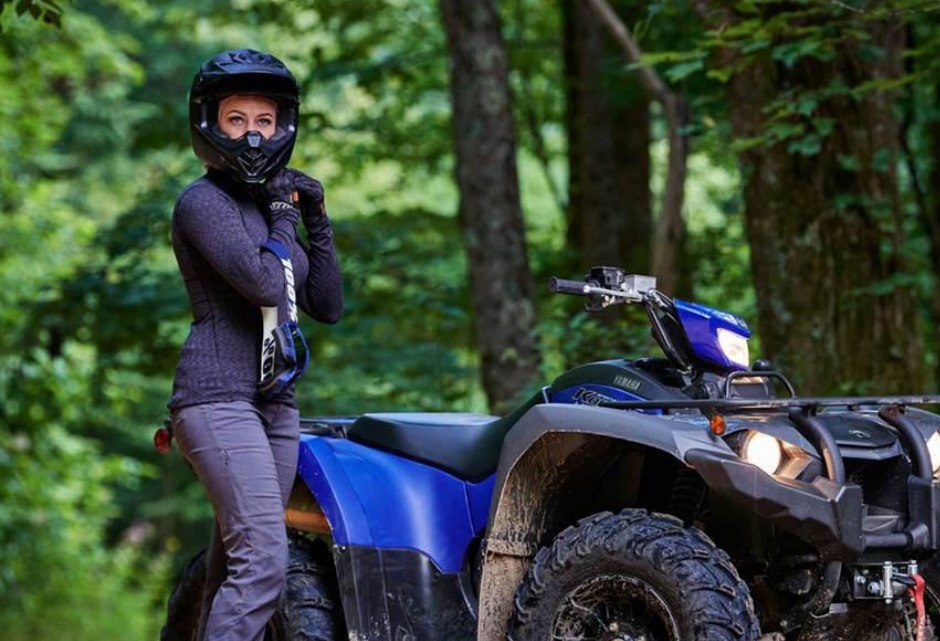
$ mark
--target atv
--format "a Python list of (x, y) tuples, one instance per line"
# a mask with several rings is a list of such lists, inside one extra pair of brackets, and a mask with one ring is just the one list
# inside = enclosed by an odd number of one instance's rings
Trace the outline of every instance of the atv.
[[(827, 639), (930, 641), (940, 621), (940, 572), (934, 558), (940, 546), (940, 416), (912, 406), (940, 403), (940, 396), (811, 398), (798, 396), (789, 380), (765, 361), (749, 362), (747, 323), (733, 314), (663, 295), (649, 276), (627, 275), (615, 267), (595, 267), (582, 282), (551, 278), (550, 291), (583, 296), (591, 312), (622, 303), (643, 305), (664, 358), (600, 361), (571, 369), (506, 417), (450, 413), (381, 413), (304, 419), (295, 487), (285, 514), (291, 558), (286, 587), (266, 633), (269, 640), (367, 641), (806, 641)], [(202, 553), (192, 560), (169, 600), (162, 641), (194, 641), (204, 570)]]

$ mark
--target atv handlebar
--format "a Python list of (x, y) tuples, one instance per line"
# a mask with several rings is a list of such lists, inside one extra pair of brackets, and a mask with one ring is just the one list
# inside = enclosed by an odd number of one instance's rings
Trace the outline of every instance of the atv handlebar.
[(586, 297), (585, 310), (589, 312), (599, 312), (612, 305), (621, 304), (639, 303), (645, 306), (652, 328), (654, 337), (668, 358), (679, 370), (684, 371), (690, 368), (691, 360), (684, 355), (681, 347), (684, 343), (684, 339), (671, 335), (676, 332), (669, 327), (678, 326), (678, 321), (665, 325), (663, 318), (674, 316), (673, 301), (657, 290), (655, 277), (635, 274), (625, 274), (621, 268), (598, 266), (590, 269), (582, 282), (553, 277), (548, 280), (548, 290), (552, 293), (561, 293)]
[(586, 289), (590, 286), (581, 281), (568, 280), (552, 276), (548, 282), (548, 289), (550, 293), (561, 293), (575, 295), (586, 295)]
[(617, 279), (607, 278), (600, 282), (589, 275), (584, 281), (568, 280), (552, 276), (548, 282), (548, 292), (592, 297), (599, 299), (593, 303), (589, 302), (589, 311), (597, 311), (616, 302), (645, 302), (654, 296), (655, 288), (655, 279), (651, 277), (631, 275), (625, 277), (621, 273)]

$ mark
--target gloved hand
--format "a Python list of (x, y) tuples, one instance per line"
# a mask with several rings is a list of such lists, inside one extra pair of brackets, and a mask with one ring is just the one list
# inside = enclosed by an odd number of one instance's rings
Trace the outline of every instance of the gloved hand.
[[(268, 202), (272, 232), (276, 228), (281, 228), (286, 233), (281, 241), (287, 243), (293, 234), (292, 228), (297, 224), (301, 211), (293, 201), (293, 195), (296, 190), (294, 183), (293, 175), (286, 169), (282, 169), (277, 174), (266, 180), (262, 187), (261, 194)], [(286, 230), (285, 225), (290, 225), (291, 231)]]
[(295, 169), (289, 169), (292, 175), (294, 188), (300, 195), (301, 213), (305, 225), (309, 231), (320, 227), (325, 221), (326, 213), (323, 183)]
[(297, 189), (294, 183), (294, 175), (291, 170), (284, 168), (268, 179), (263, 183), (261, 191), (263, 197), (271, 203), (276, 202), (284, 202), (290, 205), (294, 205), (293, 194)]

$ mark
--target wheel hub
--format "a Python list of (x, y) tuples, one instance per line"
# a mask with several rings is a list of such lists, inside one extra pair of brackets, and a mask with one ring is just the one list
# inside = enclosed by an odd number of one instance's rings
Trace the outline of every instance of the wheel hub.
[(556, 612), (553, 624), (552, 641), (679, 641), (678, 628), (668, 605), (652, 586), (634, 577), (626, 575), (601, 575), (583, 582), (567, 594)]
[(602, 634), (599, 641), (648, 641), (647, 631), (640, 629), (631, 622), (618, 620), (608, 624), (607, 631)]

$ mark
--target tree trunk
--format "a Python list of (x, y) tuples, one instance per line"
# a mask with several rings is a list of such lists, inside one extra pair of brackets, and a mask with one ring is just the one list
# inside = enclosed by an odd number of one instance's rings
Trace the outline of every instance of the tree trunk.
[(516, 137), (511, 108), (507, 56), (501, 32), (496, 0), (441, 0), (440, 7), (446, 31), (450, 61), (453, 118), (452, 123), (456, 152), (456, 179), (460, 193), (459, 216), (466, 250), (475, 318), (475, 331), (482, 364), (482, 379), (491, 410), (504, 413), (539, 373), (540, 358), (534, 332), (536, 320), (532, 278), (528, 261), (516, 166)]
[(593, 265), (614, 265), (623, 267), (630, 273), (650, 273), (651, 266), (652, 225), (650, 184), (650, 127), (648, 98), (635, 79), (623, 73), (622, 53), (612, 51), (612, 42), (603, 23), (582, 0), (563, 0), (565, 33), (565, 60), (569, 177), (568, 237), (570, 245), (577, 249), (579, 267), (585, 269)]
[[(668, 293), (675, 293), (682, 287), (683, 279), (681, 255), (684, 243), (685, 229), (682, 213), (689, 146), (688, 134), (683, 131), (689, 120), (688, 107), (682, 98), (671, 91), (651, 66), (641, 66), (636, 73), (637, 79), (652, 98), (661, 104), (666, 121), (668, 141), (668, 158), (665, 184), (660, 215), (656, 223), (653, 244), (653, 274), (657, 277), (659, 288)], [(627, 27), (612, 8), (607, 0), (582, 0), (596, 15), (631, 63), (642, 63), (643, 53)]]
[[(788, 152), (786, 142), (753, 148), (740, 154), (745, 180), (746, 223), (758, 304), (758, 320), (764, 356), (770, 357), (798, 383), (803, 394), (838, 392), (920, 392), (924, 381), (920, 331), (912, 290), (902, 283), (889, 281), (904, 271), (899, 249), (901, 232), (897, 174), (898, 124), (893, 110), (894, 94), (871, 91), (858, 99), (837, 95), (820, 104), (813, 116), (831, 118), (835, 125), (816, 155), (806, 156)], [(791, 88), (819, 89), (839, 78), (852, 88), (876, 77), (898, 77), (903, 32), (885, 23), (871, 26), (873, 41), (885, 46), (886, 58), (877, 64), (861, 60), (855, 46), (846, 39), (832, 60), (802, 59), (792, 69), (773, 62), (768, 56), (759, 57), (730, 79), (727, 96), (735, 136), (742, 139), (762, 134), (767, 105)]]
[[(928, 195), (926, 206), (922, 211), (923, 224), (930, 243), (930, 258), (933, 269), (934, 285), (933, 294), (930, 301), (933, 320), (933, 345), (935, 362), (934, 383), (934, 389), (940, 388), (940, 197), (935, 188), (926, 190)], [(932, 161), (932, 168), (928, 184), (934, 186), (940, 185), (940, 117), (931, 123), (929, 131), (930, 139), (930, 150)], [(940, 95), (940, 83), (934, 87), (935, 97)]]

